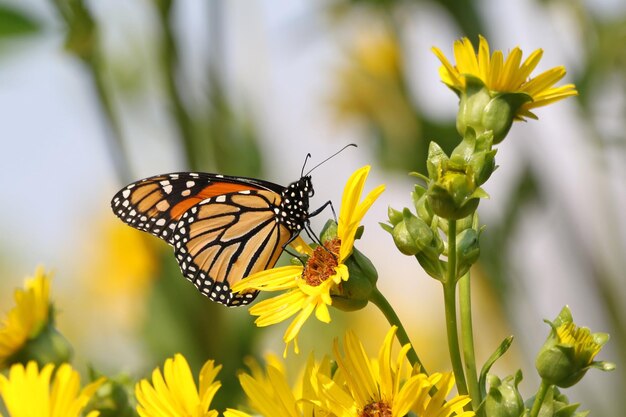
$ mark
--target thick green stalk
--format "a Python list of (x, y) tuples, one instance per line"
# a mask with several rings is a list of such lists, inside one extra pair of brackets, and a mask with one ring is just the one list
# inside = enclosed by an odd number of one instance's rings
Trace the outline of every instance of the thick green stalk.
[(155, 2), (158, 10), (158, 14), (163, 38), (160, 48), (162, 69), (163, 69), (166, 92), (171, 102), (172, 110), (172, 114), (181, 139), (183, 143), (185, 154), (189, 167), (193, 170), (198, 169), (200, 162), (197, 157), (198, 153), (195, 147), (194, 130), (191, 117), (185, 106), (176, 81), (179, 63), (178, 56), (178, 50), (173, 31), (171, 19), (171, 14), (172, 0), (160, 0)]
[(412, 343), (411, 343), (407, 333), (399, 318), (391, 305), (383, 295), (376, 287), (369, 295), (369, 301), (376, 305), (386, 318), (391, 325), (395, 325), (398, 329), (396, 333), (396, 337), (401, 345), (411, 344), (411, 349), (408, 351), (407, 356), (412, 366), (419, 365), (422, 373), (428, 375), (428, 372), (419, 358)]
[(545, 382), (545, 380), (542, 380), (540, 387), (536, 395), (529, 417), (537, 417), (538, 415), (547, 393), (550, 385)]
[(482, 400), (478, 383), (478, 380), (474, 347), (472, 317), (471, 312), (471, 291), (470, 272), (467, 272), (459, 281), (459, 298), (461, 329), (462, 341), (465, 369), (470, 396), (472, 400), (472, 408), (477, 411)]
[(462, 395), (467, 395), (468, 391), (461, 357), (459, 341), (457, 329), (456, 302), (456, 220), (449, 220), (448, 233), (448, 252), (447, 275), (446, 280), (443, 284), (444, 288), (444, 299), (446, 319), (446, 324), (449, 352), (452, 366), (455, 376), (458, 392)]

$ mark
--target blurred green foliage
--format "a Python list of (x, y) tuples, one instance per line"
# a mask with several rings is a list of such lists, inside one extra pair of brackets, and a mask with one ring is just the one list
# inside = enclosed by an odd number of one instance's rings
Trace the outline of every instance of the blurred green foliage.
[(0, 41), (9, 39), (13, 39), (27, 35), (33, 35), (39, 33), (42, 28), (41, 23), (27, 13), (17, 8), (8, 5), (0, 4)]

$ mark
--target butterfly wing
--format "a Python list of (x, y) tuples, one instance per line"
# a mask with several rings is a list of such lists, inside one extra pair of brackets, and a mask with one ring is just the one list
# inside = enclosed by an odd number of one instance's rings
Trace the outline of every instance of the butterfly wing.
[(273, 267), (277, 261), (284, 247), (293, 236), (293, 232), (276, 219), (281, 198), (279, 194), (266, 190), (242, 190), (209, 198), (184, 213), (174, 232), (175, 254), (184, 276), (196, 286), (198, 290), (212, 300), (231, 306), (246, 304), (254, 300), (258, 292), (252, 291), (233, 294), (229, 289), (232, 285), (250, 274)]
[(175, 173), (151, 177), (131, 184), (119, 191), (113, 198), (111, 203), (114, 213), (123, 221), (131, 226), (159, 237), (174, 246), (176, 258), (183, 273), (201, 292), (212, 300), (228, 305), (247, 304), (256, 297), (256, 292), (234, 294), (230, 293), (230, 286), (244, 277), (258, 271), (273, 267), (286, 243), (292, 238), (294, 231), (279, 222), (282, 186), (253, 178), (235, 177), (203, 173)]

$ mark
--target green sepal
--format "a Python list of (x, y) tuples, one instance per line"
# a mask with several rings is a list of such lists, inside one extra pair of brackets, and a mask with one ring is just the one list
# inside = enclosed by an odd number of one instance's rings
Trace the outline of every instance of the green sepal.
[(479, 237), (479, 232), (470, 228), (462, 231), (456, 236), (456, 245), (458, 276), (460, 277), (467, 273), (470, 268), (478, 259), (480, 254)]
[[(576, 411), (580, 405), (579, 403), (569, 403), (569, 399), (563, 394), (559, 390), (556, 386), (550, 386), (539, 411), (538, 417), (584, 417), (588, 415), (590, 411)], [(525, 407), (531, 409), (535, 399), (535, 395), (525, 401)]]
[(338, 226), (337, 224), (333, 219), (329, 219), (324, 225), (320, 234), (320, 241), (324, 243), (337, 237), (337, 230)]
[(368, 303), (369, 297), (371, 293), (376, 287), (378, 277), (378, 273), (373, 264), (364, 254), (355, 248), (353, 248), (353, 252), (344, 262), (349, 271), (349, 279), (341, 283), (337, 292), (331, 295), (332, 301), (332, 306), (344, 311), (355, 311), (364, 308)]
[(389, 221), (393, 227), (403, 220), (403, 213), (389, 206), (388, 209), (387, 213), (389, 220)]
[(493, 132), (493, 145), (498, 144), (506, 137), (518, 112), (522, 105), (532, 100), (531, 96), (523, 92), (511, 93), (503, 93), (490, 91), (480, 79), (465, 73), (466, 88), (463, 94), (461, 94), (456, 126), (459, 133), (464, 136), (470, 127), (478, 133)]
[(446, 274), (446, 262), (439, 259), (439, 254), (433, 247), (429, 247), (424, 250), (416, 254), (415, 256), (421, 266), (428, 275), (442, 282), (445, 280)]
[(513, 336), (509, 336), (503, 340), (498, 347), (490, 356), (481, 369), (479, 380), (479, 386), (481, 393), (481, 397), (485, 399), (486, 393), (486, 379), (489, 371), (495, 362), (506, 353), (512, 344), (514, 338)]

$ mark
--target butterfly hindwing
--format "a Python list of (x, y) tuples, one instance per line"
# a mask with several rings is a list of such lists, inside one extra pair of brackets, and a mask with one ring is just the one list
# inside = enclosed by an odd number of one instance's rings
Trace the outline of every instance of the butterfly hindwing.
[(228, 305), (248, 304), (256, 297), (257, 291), (237, 294), (232, 294), (229, 287), (250, 274), (273, 267), (281, 253), (284, 246), (293, 236), (293, 232), (276, 219), (276, 215), (280, 213), (280, 195), (267, 190), (246, 190), (213, 197), (205, 200), (184, 213), (175, 230), (174, 239), (175, 254), (184, 276), (196, 286), (198, 290), (212, 300)]

